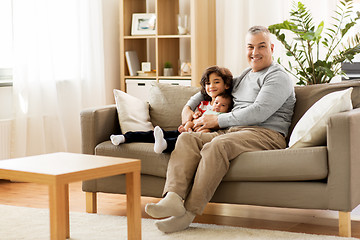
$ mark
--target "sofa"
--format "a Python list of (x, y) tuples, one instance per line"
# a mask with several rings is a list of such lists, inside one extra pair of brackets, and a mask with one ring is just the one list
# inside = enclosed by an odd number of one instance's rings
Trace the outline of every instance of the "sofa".
[[(327, 94), (352, 87), (351, 100), (353, 109), (332, 114), (327, 121), (326, 141), (320, 145), (296, 148), (249, 152), (240, 155), (231, 161), (230, 168), (210, 202), (220, 203), (239, 204), (288, 208), (333, 210), (339, 211), (339, 236), (351, 236), (351, 220), (350, 213), (360, 202), (360, 133), (360, 81), (353, 80), (334, 83), (304, 86), (295, 86), (296, 102), (291, 125), (289, 131), (290, 136), (296, 124), (313, 104)], [(81, 113), (82, 153), (88, 154), (141, 159), (141, 196), (162, 197), (163, 188), (165, 181), (168, 162), (170, 155), (165, 153), (159, 154), (154, 153), (152, 143), (132, 143), (115, 146), (109, 141), (110, 134), (121, 134), (120, 124), (122, 120), (118, 118), (117, 104), (100, 107), (85, 109)], [(167, 130), (176, 128), (181, 123), (181, 110), (188, 98), (199, 90), (195, 87), (174, 86), (167, 84), (155, 84), (150, 89), (149, 112), (150, 120), (154, 126), (158, 125)], [(111, 177), (83, 182), (82, 189), (86, 194), (87, 212), (96, 212), (96, 192), (124, 194), (126, 189), (125, 178), (124, 174)]]

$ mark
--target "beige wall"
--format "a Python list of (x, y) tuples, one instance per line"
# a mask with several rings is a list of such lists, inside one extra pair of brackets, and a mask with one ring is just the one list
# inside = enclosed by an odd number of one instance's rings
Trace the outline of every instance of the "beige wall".
[(105, 84), (106, 104), (113, 104), (114, 100), (113, 93), (112, 94), (113, 89), (119, 89), (120, 87), (119, 57), (119, 19), (119, 0), (103, 0), (103, 14), (104, 48), (104, 57), (105, 61), (104, 65), (105, 71)]

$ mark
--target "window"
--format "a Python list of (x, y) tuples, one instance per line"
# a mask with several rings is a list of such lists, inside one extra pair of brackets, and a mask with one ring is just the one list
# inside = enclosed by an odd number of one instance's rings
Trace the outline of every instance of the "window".
[(0, 61), (0, 86), (12, 86), (12, 78), (13, 56), (13, 46), (12, 15), (12, 0), (1, 0), (0, 3)]

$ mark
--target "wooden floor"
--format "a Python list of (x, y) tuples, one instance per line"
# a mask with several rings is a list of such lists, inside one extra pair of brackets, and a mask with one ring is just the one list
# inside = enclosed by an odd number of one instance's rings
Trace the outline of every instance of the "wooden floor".
[[(338, 235), (338, 212), (334, 211), (314, 210), (285, 209), (277, 208), (237, 205), (223, 204), (211, 204), (207, 206), (203, 215), (195, 217), (195, 222), (213, 224), (265, 229), (326, 235)], [(48, 189), (46, 185), (27, 183), (12, 182), (4, 180), (0, 180), (0, 204), (7, 205), (41, 208), (48, 208)], [(98, 213), (112, 215), (126, 215), (126, 196), (117, 194), (106, 194), (100, 193), (98, 196)], [(69, 191), (70, 211), (77, 212), (85, 212), (85, 195), (81, 190), (81, 182), (77, 182), (69, 185)], [(360, 239), (360, 208), (356, 208), (352, 213), (352, 236)], [(146, 197), (142, 197), (142, 218), (150, 218), (144, 211), (144, 207), (146, 203), (159, 201), (159, 199)]]

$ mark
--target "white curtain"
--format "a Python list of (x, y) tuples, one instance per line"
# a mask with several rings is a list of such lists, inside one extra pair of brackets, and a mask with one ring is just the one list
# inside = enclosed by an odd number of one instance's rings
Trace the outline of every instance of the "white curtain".
[(76, 152), (81, 152), (80, 123), (80, 112), (83, 108), (101, 105), (105, 105), (104, 74), (103, 37), (101, 0), (13, 0), (14, 61), (14, 78), (13, 87), (14, 119), (11, 151), (11, 157), (18, 157), (59, 151)]
[[(289, 18), (289, 12), (292, 7), (294, 2), (296, 3), (299, 1), (279, 0), (216, 0), (217, 13), (216, 17), (217, 21), (217, 61), (218, 65), (224, 66), (229, 68), (235, 76), (239, 75), (248, 65), (245, 53), (245, 36), (248, 29), (254, 25), (260, 25), (267, 26), (281, 22)], [(300, 0), (313, 14), (315, 26), (323, 20), (327, 22), (331, 21), (331, 16), (333, 16), (333, 12), (336, 8), (337, 0)], [(284, 48), (275, 38), (273, 41), (275, 45), (274, 55), (275, 60), (279, 57), (286, 58)]]

